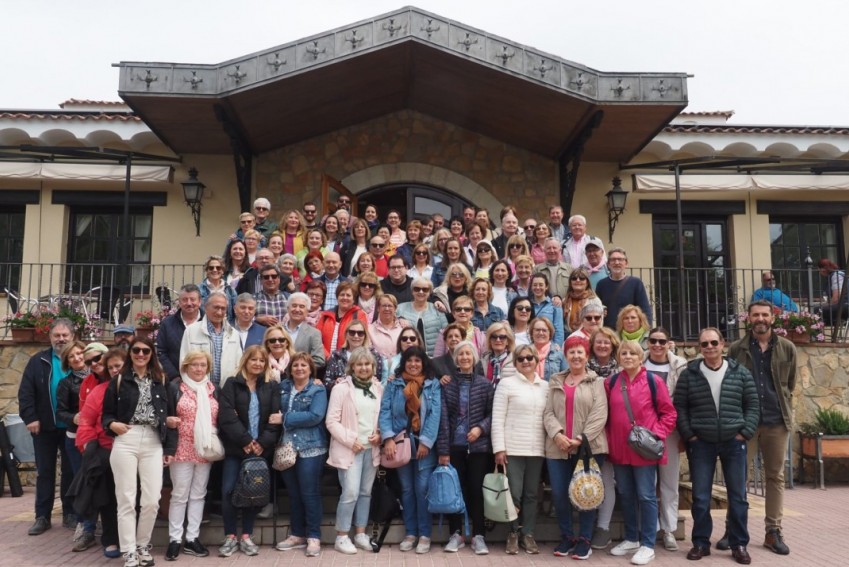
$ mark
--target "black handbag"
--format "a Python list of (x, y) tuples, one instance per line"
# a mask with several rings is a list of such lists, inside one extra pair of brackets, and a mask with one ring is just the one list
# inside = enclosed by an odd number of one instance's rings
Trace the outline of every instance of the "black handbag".
[(369, 539), (374, 553), (379, 552), (388, 533), (392, 520), (397, 516), (401, 509), (400, 499), (397, 491), (389, 478), (389, 472), (381, 467), (378, 471), (372, 490), (370, 512), (370, 520), (375, 524), (375, 528), (381, 524), (384, 524), (378, 536)]
[(664, 451), (664, 442), (657, 437), (653, 432), (643, 426), (637, 424), (634, 417), (627, 392), (625, 380), (623, 379), (621, 386), (621, 390), (624, 403), (631, 426), (627, 441), (632, 450), (641, 457), (647, 460), (659, 460), (663, 457)]
[(237, 482), (231, 494), (231, 501), (234, 507), (241, 508), (262, 508), (269, 503), (271, 488), (271, 476), (267, 461), (261, 457), (254, 456), (247, 458), (242, 461)]

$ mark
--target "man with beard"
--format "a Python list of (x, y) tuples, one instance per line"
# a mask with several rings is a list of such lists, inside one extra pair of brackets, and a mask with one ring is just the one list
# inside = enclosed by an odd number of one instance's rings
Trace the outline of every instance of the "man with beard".
[(133, 326), (125, 325), (117, 325), (113, 331), (113, 338), (114, 346), (123, 348), (126, 352), (129, 348), (130, 343), (135, 333)]

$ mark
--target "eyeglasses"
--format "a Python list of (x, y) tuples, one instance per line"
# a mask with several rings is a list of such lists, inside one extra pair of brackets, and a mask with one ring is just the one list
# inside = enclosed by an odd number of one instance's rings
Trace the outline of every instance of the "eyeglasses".
[(531, 312), (533, 308), (529, 305), (517, 305), (515, 308), (516, 311), (525, 312)]
[(454, 272), (450, 274), (450, 277), (464, 277), (464, 274), (460, 272)]
[(668, 343), (668, 339), (649, 338), (649, 343), (653, 345), (659, 345), (663, 346), (667, 344)]
[(449, 241), (449, 238), (445, 237), (441, 238), (439, 238), (438, 237), (437, 242), (447, 242), (448, 239)]
[(388, 267), (391, 270), (400, 270), (405, 268), (405, 266), (403, 265), (393, 265)]
[(534, 230), (536, 229), (536, 225), (527, 225), (523, 227), (525, 231), (529, 231)]
[(524, 356), (516, 357), (516, 361), (522, 363), (532, 362), (536, 362), (536, 361), (535, 357), (531, 355), (526, 355), (528, 356)]
[(359, 287), (363, 288), (372, 289), (376, 289), (377, 285), (378, 284), (367, 282), (360, 282)]
[(312, 215), (316, 214), (317, 211), (315, 210), (305, 210), (303, 211), (304, 215)]
[(609, 257), (608, 260), (609, 264), (610, 263), (626, 262), (626, 258), (622, 257)]
[(425, 257), (429, 254), (428, 253), (427, 251), (418, 250), (420, 251), (416, 251), (415, 254), (417, 256), (421, 256)]
[(241, 219), (240, 224), (251, 224), (255, 221), (248, 219), (246, 220), (242, 220)]
[(544, 327), (540, 327), (533, 330), (534, 333), (549, 333), (549, 331), (548, 329)]
[(130, 350), (133, 354), (137, 354), (150, 355), (152, 351), (152, 349), (145, 347), (134, 347)]
[(416, 293), (426, 293), (430, 291), (429, 288), (425, 287), (414, 287), (413, 286), (412, 291)]
[(602, 318), (602, 316), (597, 316), (599, 315), (593, 316), (589, 315), (584, 317), (584, 320), (589, 321), (600, 321)]
[(260, 277), (264, 280), (275, 280), (279, 278), (280, 277), (276, 274), (264, 274)]
[(504, 341), (508, 339), (508, 335), (504, 334), (500, 334), (498, 335), (492, 334), (494, 335), (491, 335), (490, 339), (496, 341)]
[(348, 330), (347, 333), (348, 336), (357, 337), (363, 337), (366, 335), (366, 331), (362, 330)]
[(454, 310), (456, 312), (461, 312), (459, 313), (466, 312), (472, 312), (474, 308), (470, 307), (455, 307)]
[(267, 207), (257, 206), (256, 205), (255, 210), (260, 211), (267, 211), (271, 210)]
[(312, 299), (323, 299), (323, 294), (321, 293), (307, 293), (308, 297)]
[(338, 200), (337, 198), (337, 203), (344, 204), (350, 204), (351, 202), (349, 199), (345, 198), (339, 198)]
[(511, 249), (519, 249), (523, 248), (523, 246), (522, 244), (514, 243), (515, 244), (510, 244), (509, 247)]
[(719, 340), (713, 339), (715, 340), (706, 341), (702, 341), (699, 343), (702, 348), (706, 348), (709, 346), (716, 347), (720, 344)]
[(100, 362), (102, 358), (102, 354), (97, 354), (97, 355), (89, 359), (84, 361), (86, 365), (89, 365)]
[(588, 278), (584, 276), (578, 275), (576, 276), (570, 276), (570, 281), (586, 281)]
[(418, 341), (418, 338), (415, 336), (402, 336), (400, 339), (401, 342), (406, 342), (413, 343)]
[(385, 243), (383, 243), (371, 242), (370, 245), (375, 248), (380, 248), (385, 247)]
[(774, 282), (775, 280), (775, 278), (763, 278), (763, 281), (766, 282)]
[(268, 338), (266, 342), (270, 344), (288, 344), (289, 342), (286, 338), (280, 337), (276, 337), (272, 338)]
[(223, 271), (223, 267), (221, 266), (209, 266), (205, 269), (207, 269), (207, 271)]

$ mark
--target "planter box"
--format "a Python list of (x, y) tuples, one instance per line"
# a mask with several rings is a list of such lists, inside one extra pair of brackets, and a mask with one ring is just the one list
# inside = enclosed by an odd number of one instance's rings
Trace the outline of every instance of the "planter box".
[[(824, 435), (820, 436), (812, 435), (801, 435), (801, 449), (803, 456), (814, 458), (849, 458), (849, 435)], [(817, 447), (817, 442), (819, 438), (821, 445), (821, 450), (818, 454)]]
[(12, 337), (15, 342), (22, 343), (30, 343), (34, 341), (34, 337), (35, 329), (30, 327), (31, 328), (17, 328), (13, 327), (11, 330)]

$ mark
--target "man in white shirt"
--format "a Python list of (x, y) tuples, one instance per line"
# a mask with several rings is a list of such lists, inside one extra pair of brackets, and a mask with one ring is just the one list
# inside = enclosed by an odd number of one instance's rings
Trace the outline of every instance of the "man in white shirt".
[(305, 323), (310, 304), (310, 299), (305, 293), (297, 292), (291, 295), (287, 304), (288, 318), (284, 328), (291, 338), (293, 346), (296, 352), (306, 352), (310, 354), (317, 368), (323, 368), (326, 364), (321, 333), (315, 328)]
[(587, 221), (583, 215), (574, 215), (569, 218), (569, 229), (572, 236), (563, 242), (563, 252), (564, 260), (568, 262), (571, 266), (581, 266), (586, 264), (587, 260), (584, 253), (584, 249), (587, 243), (591, 238), (586, 232)]
[(210, 371), (210, 381), (219, 386), (223, 386), (225, 381), (236, 373), (243, 352), (239, 334), (226, 320), (228, 304), (227, 296), (222, 291), (213, 291), (207, 298), (205, 305), (205, 314), (203, 318), (187, 327), (183, 336), (180, 351), (181, 362), (188, 353), (194, 350), (199, 350), (211, 353), (213, 360), (213, 367)]

